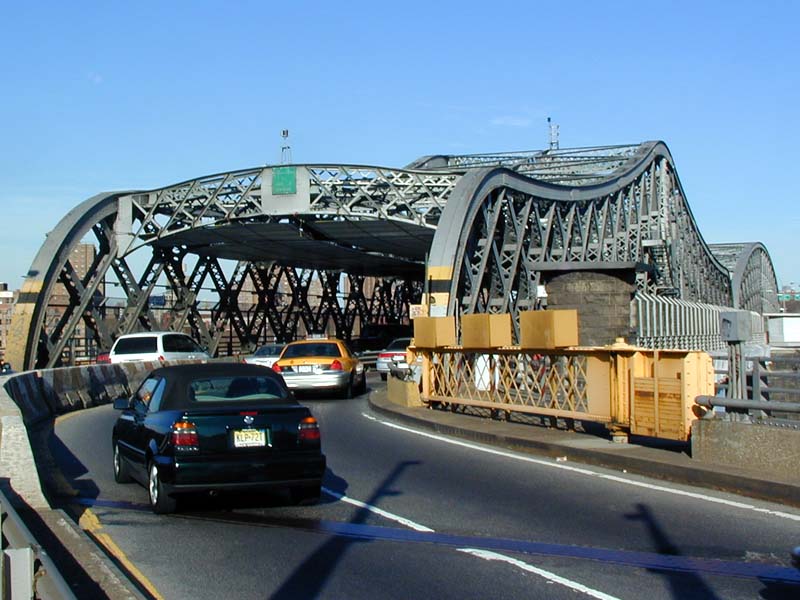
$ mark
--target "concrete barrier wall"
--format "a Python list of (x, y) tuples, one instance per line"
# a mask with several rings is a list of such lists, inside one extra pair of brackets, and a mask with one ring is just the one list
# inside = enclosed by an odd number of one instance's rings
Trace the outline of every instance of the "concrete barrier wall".
[(3, 387), (19, 408), (26, 426), (32, 426), (62, 414), (112, 402), (114, 398), (131, 395), (153, 369), (178, 362), (130, 362), (110, 365), (93, 365), (26, 372), (8, 377)]
[(800, 483), (800, 468), (797, 461), (800, 456), (800, 430), (793, 428), (786, 428), (756, 423), (726, 420), (719, 418), (703, 419), (694, 421), (692, 429), (692, 459), (717, 465), (756, 470), (768, 477), (778, 478), (794, 483)]

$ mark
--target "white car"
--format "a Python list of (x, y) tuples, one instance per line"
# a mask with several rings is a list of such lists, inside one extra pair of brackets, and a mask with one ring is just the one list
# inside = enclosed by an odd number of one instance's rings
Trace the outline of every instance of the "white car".
[(382, 380), (386, 381), (393, 365), (405, 364), (407, 349), (411, 344), (413, 338), (399, 338), (394, 340), (383, 350), (379, 352), (376, 362), (376, 368)]
[(243, 361), (249, 364), (255, 364), (270, 367), (278, 360), (284, 347), (284, 344), (267, 344), (260, 347), (250, 356), (244, 357)]
[(123, 335), (116, 340), (109, 353), (109, 363), (116, 363), (136, 361), (160, 361), (189, 360), (196, 359), (207, 360), (211, 358), (208, 353), (189, 336), (183, 333), (169, 332), (143, 332)]

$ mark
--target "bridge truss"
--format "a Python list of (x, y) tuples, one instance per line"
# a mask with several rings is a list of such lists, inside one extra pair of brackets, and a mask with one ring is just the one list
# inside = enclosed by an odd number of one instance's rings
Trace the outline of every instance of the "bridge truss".
[(51, 231), (32, 265), (13, 313), (9, 356), (13, 363), (28, 368), (57, 366), (72, 359), (75, 336), (82, 336), (99, 349), (107, 349), (118, 335), (141, 329), (188, 329), (211, 350), (223, 354), (250, 350), (264, 340), (286, 341), (310, 331), (326, 331), (351, 340), (366, 324), (408, 322), (409, 304), (419, 302), (426, 284), (430, 299), (446, 306), (450, 314), (517, 311), (540, 308), (543, 273), (562, 270), (629, 271), (634, 274), (636, 294), (766, 312), (777, 306), (777, 286), (769, 257), (763, 245), (741, 245), (714, 252), (703, 240), (687, 204), (666, 145), (650, 142), (637, 145), (478, 155), (425, 157), (403, 169), (345, 165), (296, 165), (248, 169), (199, 178), (155, 190), (121, 192), (95, 196), (76, 207)]

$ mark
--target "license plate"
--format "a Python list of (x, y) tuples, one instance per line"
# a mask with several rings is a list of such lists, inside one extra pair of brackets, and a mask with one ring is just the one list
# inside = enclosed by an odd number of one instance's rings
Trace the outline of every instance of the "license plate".
[(234, 430), (234, 447), (240, 448), (245, 447), (263, 447), (267, 445), (267, 434), (265, 430), (261, 429), (246, 429), (242, 430)]
[(297, 367), (296, 367), (298, 372), (303, 373), (311, 373), (314, 371), (313, 366), (307, 365), (301, 365)]

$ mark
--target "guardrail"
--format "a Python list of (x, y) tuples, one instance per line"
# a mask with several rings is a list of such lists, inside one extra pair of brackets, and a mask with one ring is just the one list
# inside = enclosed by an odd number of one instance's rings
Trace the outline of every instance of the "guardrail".
[[(716, 388), (716, 397), (710, 400), (714, 406), (730, 408), (736, 411), (754, 411), (753, 416), (763, 416), (756, 411), (785, 413), (782, 418), (794, 421), (800, 421), (800, 413), (790, 407), (800, 400), (800, 356), (778, 356), (768, 357), (751, 357), (746, 360), (746, 375), (745, 382), (746, 398), (732, 398), (729, 392), (727, 363), (726, 359), (715, 359), (716, 366), (715, 373), (718, 382)], [(736, 400), (733, 404), (723, 404), (723, 400)], [(750, 405), (738, 404), (745, 400), (755, 404)], [(769, 402), (773, 404), (769, 407), (765, 402)]]
[(431, 407), (456, 409), (461, 406), (472, 406), (491, 410), (493, 416), (506, 417), (512, 412), (527, 413), (557, 419), (603, 423), (617, 442), (627, 441), (627, 434), (632, 434), (686, 441), (690, 436), (695, 396), (713, 394), (714, 386), (711, 358), (706, 353), (683, 350), (650, 350), (618, 344), (605, 347), (541, 348), (502, 347), (478, 349), (449, 346), (438, 348), (411, 347), (409, 352), (422, 358), (422, 387), (420, 399)]
[(763, 411), (769, 413), (775, 411), (791, 413), (800, 413), (800, 403), (780, 402), (774, 401), (728, 398), (713, 396), (699, 396), (694, 400), (698, 405), (709, 408), (720, 407), (729, 408), (739, 410), (754, 410)]
[(3, 555), (0, 564), (1, 596), (3, 600), (18, 600), (35, 598), (45, 600), (77, 600), (55, 565), (38, 544), (7, 497), (0, 490), (0, 514), (2, 534)]

